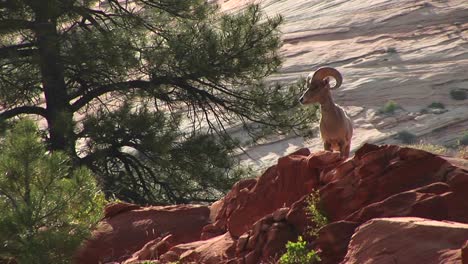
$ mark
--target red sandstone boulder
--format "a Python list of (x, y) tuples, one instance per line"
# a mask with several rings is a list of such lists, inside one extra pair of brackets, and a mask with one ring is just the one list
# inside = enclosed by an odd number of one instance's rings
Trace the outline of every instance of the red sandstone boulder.
[(210, 239), (174, 246), (170, 251), (163, 255), (160, 259), (163, 262), (167, 262), (178, 261), (182, 263), (194, 263), (217, 264), (229, 263), (227, 262), (235, 256), (235, 239), (234, 241), (228, 232), (223, 235), (215, 237)]
[(281, 208), (273, 213), (266, 216), (255, 223), (250, 230), (242, 235), (238, 240), (236, 250), (236, 263), (254, 264), (261, 263), (268, 263), (279, 258), (284, 251), (285, 245), (288, 241), (295, 241), (300, 233), (287, 221), (287, 216), (290, 208)]
[(294, 153), (278, 160), (278, 164), (268, 169), (257, 181), (241, 182), (243, 186), (237, 186), (228, 194), (224, 200), (224, 204), (213, 225), (219, 227), (219, 230), (229, 231), (233, 237), (238, 237), (248, 230), (256, 221), (282, 207), (288, 207), (305, 195), (309, 194), (313, 189), (318, 187), (320, 174), (325, 170), (332, 168), (341, 161), (339, 153), (325, 152), (320, 152), (309, 155), (309, 151), (304, 148)]
[(462, 263), (461, 250), (463, 243), (468, 239), (468, 225), (460, 223), (436, 221), (419, 218), (407, 217), (402, 218), (379, 218), (371, 220), (362, 225), (357, 229), (350, 242), (347, 254), (341, 264), (370, 263), (388, 264), (397, 263), (414, 263), (435, 264)]
[(468, 239), (463, 246), (461, 250), (462, 262), (464, 264), (468, 264)]
[[(399, 193), (391, 196), (385, 200), (371, 204), (357, 211), (346, 218), (347, 221), (361, 222), (359, 223), (365, 222), (373, 218), (384, 217), (413, 216), (428, 218), (436, 220), (449, 220), (448, 211), (449, 210), (444, 202), (444, 198), (441, 194), (450, 192), (450, 188), (447, 184), (441, 183), (435, 183), (427, 186), (406, 192)], [(434, 190), (430, 190), (431, 186)]]
[(322, 203), (328, 216), (332, 221), (343, 220), (351, 214), (373, 203), (379, 202), (393, 195), (435, 183), (444, 181), (446, 176), (445, 173), (450, 165), (447, 161), (440, 157), (424, 151), (406, 148), (401, 148), (397, 146), (384, 146), (378, 147), (367, 144), (358, 151), (353, 159), (348, 162), (340, 164), (336, 169), (329, 172), (324, 178), (328, 179), (328, 184), (320, 189)]
[[(279, 160), (277, 165), (270, 168), (257, 179), (250, 179), (239, 181), (225, 197), (209, 206), (179, 206), (142, 208), (132, 204), (115, 204), (106, 208), (106, 217), (94, 235), (77, 255), (78, 263), (118, 262), (135, 263), (148, 259), (159, 259), (160, 264), (176, 261), (183, 263), (272, 263), (284, 252), (286, 242), (295, 240), (315, 223), (306, 214), (307, 196), (314, 190), (319, 190), (321, 201), (319, 206), (329, 218), (330, 224), (321, 229), (317, 238), (305, 237), (320, 252), (323, 264), (339, 264), (348, 253), (344, 263), (362, 263), (360, 256), (379, 257), (378, 248), (371, 247), (369, 252), (360, 244), (370, 243), (372, 236), (366, 229), (382, 236), (381, 247), (397, 248), (389, 243), (393, 243), (393, 237), (385, 238), (384, 234), (390, 230), (407, 230), (414, 231), (423, 230), (431, 235), (441, 233), (438, 222), (418, 218), (416, 225), (396, 218), (372, 225), (372, 230), (367, 227), (375, 218), (412, 216), (436, 220), (447, 220), (468, 223), (468, 172), (461, 161), (438, 156), (419, 150), (394, 146), (378, 146), (367, 144), (358, 150), (353, 158), (343, 161), (337, 153), (323, 151), (311, 154), (305, 148)], [(444, 242), (447, 250), (436, 253), (424, 253), (431, 257), (435, 254), (448, 264), (468, 255), (466, 247)], [(424, 252), (430, 245), (423, 241), (426, 237), (413, 236), (411, 242), (416, 244), (416, 252)], [(464, 234), (465, 229), (451, 224), (448, 232)], [(406, 263), (426, 263), (415, 259)], [(370, 259), (368, 263), (386, 263)], [(400, 252), (403, 259), (406, 255)]]
[(316, 245), (320, 250), (320, 255), (322, 260), (320, 264), (328, 264), (337, 263), (341, 261), (346, 254), (349, 242), (355, 230), (359, 225), (359, 224), (355, 222), (343, 221), (338, 221), (327, 225), (318, 231), (318, 237), (316, 241)]
[[(171, 206), (155, 206), (143, 208), (138, 207), (128, 210), (129, 206), (112, 205), (114, 209), (119, 208), (119, 210), (105, 210), (112, 213), (104, 218), (90, 240), (80, 249), (76, 256), (76, 263), (85, 264), (103, 263), (115, 261), (123, 261), (131, 257), (136, 252), (140, 250), (150, 241), (154, 241), (155, 245), (147, 245), (147, 248), (154, 246), (160, 250), (168, 248), (178, 244), (199, 240), (202, 228), (209, 223), (209, 217), (210, 211), (207, 206), (183, 205)], [(156, 245), (161, 240), (168, 235), (172, 235), (170, 241), (166, 237), (166, 245)], [(158, 252), (159, 255), (165, 252)]]
[(213, 223), (206, 226), (203, 229), (201, 237), (205, 239), (211, 238), (225, 233), (227, 230), (227, 223), (228, 217), (237, 207), (241, 200), (245, 199), (245, 194), (249, 192), (253, 188), (258, 181), (255, 179), (245, 179), (236, 183), (228, 194), (223, 198), (212, 205), (214, 208), (213, 213), (209, 218), (216, 220)]
[[(415, 216), (436, 220), (448, 220), (468, 223), (468, 171), (453, 166), (454, 162), (448, 162), (440, 157), (427, 152), (394, 146), (376, 146), (367, 144), (357, 151), (354, 158), (338, 165), (335, 169), (325, 174), (321, 180), (326, 185), (320, 189), (322, 206), (327, 215), (332, 222), (343, 219), (360, 224), (374, 218), (385, 217)], [(322, 235), (331, 232), (321, 232), (317, 241), (318, 247), (322, 249), (322, 259), (324, 263), (337, 263), (345, 256), (345, 251), (331, 248), (327, 242), (324, 246)], [(347, 236), (341, 237), (337, 248), (343, 248), (352, 237), (348, 231)], [(328, 225), (323, 230), (329, 230)]]
[(168, 251), (170, 247), (174, 244), (173, 239), (173, 235), (169, 235), (163, 238), (158, 238), (149, 242), (143, 246), (143, 248), (133, 254), (131, 258), (127, 259), (123, 264), (130, 264), (137, 263), (143, 260), (153, 260), (158, 259), (160, 255)]

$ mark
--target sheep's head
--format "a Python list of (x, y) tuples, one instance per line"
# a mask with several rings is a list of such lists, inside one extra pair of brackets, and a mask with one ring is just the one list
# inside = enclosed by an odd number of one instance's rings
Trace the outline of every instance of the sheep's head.
[[(299, 101), (303, 104), (319, 103), (322, 99), (329, 94), (329, 90), (339, 88), (342, 82), (342, 76), (335, 68), (325, 67), (321, 68), (314, 73), (309, 74), (306, 80), (306, 86), (307, 90), (301, 97)], [(335, 78), (336, 82), (335, 86), (331, 88), (329, 83), (330, 77)]]

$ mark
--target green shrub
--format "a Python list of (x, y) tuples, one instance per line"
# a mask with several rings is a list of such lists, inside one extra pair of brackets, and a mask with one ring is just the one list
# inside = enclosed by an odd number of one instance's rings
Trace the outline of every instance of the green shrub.
[(466, 90), (462, 89), (453, 89), (455, 90), (451, 90), (450, 93), (451, 98), (455, 100), (464, 100), (468, 98), (468, 94)]
[(407, 144), (412, 144), (416, 142), (417, 136), (405, 130), (397, 133), (397, 139), (399, 139), (402, 143)]
[(464, 146), (468, 146), (468, 131), (466, 132), (462, 135), (458, 141), (458, 145)]
[(439, 102), (433, 102), (429, 105), (427, 106), (430, 108), (441, 109), (445, 109), (445, 108), (444, 104), (443, 104)]
[(380, 113), (389, 114), (393, 114), (396, 110), (400, 108), (400, 107), (395, 101), (391, 100), (390, 99), (379, 111)]
[(14, 259), (19, 263), (37, 264), (50, 263), (70, 263), (73, 253), (101, 217), (102, 208), (106, 202), (103, 195), (98, 189), (94, 179), (88, 170), (81, 168), (73, 168), (69, 159), (61, 153), (57, 152), (51, 153), (47, 152), (38, 135), (37, 128), (32, 121), (21, 121), (8, 132), (0, 144), (0, 260)]
[(307, 202), (306, 213), (308, 217), (312, 224), (309, 228), (308, 233), (312, 236), (317, 236), (319, 231), (323, 226), (327, 225), (329, 221), (320, 208), (320, 196), (318, 191), (313, 191), (309, 196), (307, 200)]
[(280, 261), (279, 259), (280, 264), (311, 264), (320, 262), (321, 260), (317, 252), (313, 250), (309, 250), (307, 247), (307, 242), (302, 240), (304, 239), (300, 235), (297, 242), (293, 242), (289, 241), (286, 245), (286, 249), (287, 249), (286, 253), (281, 256)]

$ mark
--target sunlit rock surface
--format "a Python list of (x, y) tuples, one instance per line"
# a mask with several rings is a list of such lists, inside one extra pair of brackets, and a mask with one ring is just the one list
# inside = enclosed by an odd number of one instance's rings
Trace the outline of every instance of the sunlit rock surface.
[[(468, 89), (468, 4), (467, 0), (425, 1), (403, 0), (399, 1), (387, 0), (366, 1), (360, 0), (251, 0), (220, 0), (216, 1), (224, 12), (235, 12), (249, 3), (260, 3), (268, 15), (280, 14), (286, 19), (282, 28), (284, 43), (282, 50), (284, 64), (281, 73), (271, 77), (272, 81), (288, 82), (293, 81), (324, 65), (335, 67), (344, 74), (344, 82), (341, 89), (334, 92), (335, 101), (344, 107), (353, 118), (355, 129), (352, 145), (354, 150), (365, 142), (378, 143), (400, 143), (393, 137), (398, 131), (406, 130), (418, 136), (418, 140), (435, 144), (454, 144), (468, 127), (468, 100), (453, 100), (449, 92), (454, 89)], [(253, 147), (248, 150), (248, 155), (240, 156), (250, 164), (263, 167), (267, 167), (275, 163), (278, 158), (301, 147), (309, 147), (315, 150), (323, 148), (317, 132), (316, 138), (304, 140), (301, 136), (283, 139), (275, 139), (272, 143)], [(394, 101), (402, 107), (393, 115), (378, 114), (379, 110), (389, 99)], [(431, 109), (427, 106), (434, 102), (444, 103), (445, 109)], [(424, 109), (428, 109), (427, 114), (420, 113)]]

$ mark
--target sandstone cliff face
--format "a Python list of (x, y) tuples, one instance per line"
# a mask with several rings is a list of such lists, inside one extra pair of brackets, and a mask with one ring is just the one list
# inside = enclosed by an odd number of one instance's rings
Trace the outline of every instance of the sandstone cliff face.
[(107, 211), (107, 215), (93, 237), (77, 254), (77, 263), (137, 263), (143, 260), (152, 260), (156, 263), (168, 263), (172, 261), (183, 263), (275, 263), (284, 251), (285, 242), (294, 240), (314, 223), (305, 215), (306, 197), (314, 190), (319, 190), (322, 206), (331, 223), (321, 229), (317, 238), (306, 237), (313, 247), (321, 253), (322, 263), (407, 263), (462, 263), (462, 258), (466, 259), (468, 234), (468, 171), (464, 160), (448, 159), (423, 151), (391, 145), (378, 146), (367, 144), (358, 150), (353, 158), (341, 160), (338, 153), (324, 151), (313, 153), (303, 149), (282, 158), (258, 178), (239, 181), (224, 198), (210, 206), (181, 206), (140, 208), (130, 205), (112, 205)]
[[(453, 100), (449, 93), (455, 89), (468, 89), (468, 13), (468, 2), (464, 0), (377, 0), (373, 1), (351, 0), (216, 0), (223, 12), (230, 12), (240, 9), (249, 3), (259, 3), (268, 15), (281, 14), (284, 18), (282, 29), (284, 44), (281, 50), (284, 60), (283, 67), (277, 75), (270, 77), (271, 81), (288, 82), (293, 81), (324, 65), (335, 67), (341, 71), (344, 77), (343, 87), (333, 92), (334, 100), (344, 107), (353, 120), (355, 130), (351, 148), (355, 150), (365, 142), (377, 144), (401, 144), (393, 135), (406, 129), (421, 140), (435, 144), (454, 144), (468, 126), (468, 100)], [(277, 159), (301, 147), (306, 147), (316, 151), (323, 148), (319, 138), (304, 140), (301, 136), (277, 139), (267, 145), (254, 146), (241, 156), (246, 162), (265, 168), (275, 164)], [(395, 101), (401, 108), (392, 115), (379, 114), (379, 109), (390, 100)], [(434, 102), (442, 103), (446, 109), (432, 109), (427, 106)]]

